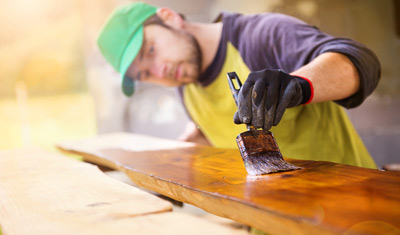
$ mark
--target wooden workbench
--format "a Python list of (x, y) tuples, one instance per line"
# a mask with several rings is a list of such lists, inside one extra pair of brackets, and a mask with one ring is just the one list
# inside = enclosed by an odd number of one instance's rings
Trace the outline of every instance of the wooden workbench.
[(25, 234), (85, 234), (186, 234), (247, 234), (246, 231), (220, 225), (185, 213), (171, 212), (172, 208), (171, 203), (153, 195), (123, 183), (105, 175), (95, 166), (75, 160), (57, 153), (44, 151), (36, 148), (0, 151), (0, 234), (6, 235)]
[(235, 220), (273, 234), (309, 234), (366, 233), (373, 234), (400, 233), (400, 172), (387, 172), (326, 162), (294, 160), (288, 159), (288, 161), (304, 168), (300, 170), (260, 176), (248, 176), (246, 172), (238, 150), (220, 149), (203, 146), (197, 146), (186, 143), (131, 134), (116, 133), (85, 140), (60, 144), (59, 148), (65, 151), (80, 154), (87, 161), (123, 171), (138, 185), (183, 202), (190, 203), (214, 214)]

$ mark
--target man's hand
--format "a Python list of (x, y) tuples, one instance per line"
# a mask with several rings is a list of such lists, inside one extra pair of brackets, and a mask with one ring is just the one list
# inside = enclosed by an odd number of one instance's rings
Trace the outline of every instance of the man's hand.
[(251, 72), (239, 92), (238, 97), (238, 110), (235, 114), (234, 121), (237, 124), (245, 123), (246, 124), (250, 124), (257, 128), (262, 128), (265, 130), (269, 130), (272, 126), (276, 126), (280, 121), (284, 113), (286, 108), (297, 106), (301, 104), (305, 104), (310, 102), (312, 98), (313, 90), (311, 82), (307, 79), (288, 74), (281, 70), (276, 70), (266, 69), (259, 71)]

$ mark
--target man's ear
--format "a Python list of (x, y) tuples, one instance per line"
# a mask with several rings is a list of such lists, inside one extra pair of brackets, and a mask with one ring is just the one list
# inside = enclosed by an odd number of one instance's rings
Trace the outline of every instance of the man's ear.
[(180, 15), (174, 11), (168, 8), (158, 8), (156, 12), (156, 13), (164, 23), (165, 24), (173, 28), (174, 28), (178, 29), (183, 27), (184, 21)]

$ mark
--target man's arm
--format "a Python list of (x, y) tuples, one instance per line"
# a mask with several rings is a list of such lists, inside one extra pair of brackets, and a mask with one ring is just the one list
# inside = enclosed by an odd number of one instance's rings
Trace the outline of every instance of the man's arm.
[(268, 129), (279, 124), (285, 109), (303, 104), (333, 101), (346, 108), (354, 108), (361, 104), (373, 91), (377, 86), (380, 76), (380, 66), (377, 58), (372, 51), (361, 44), (346, 38), (336, 38), (322, 32), (317, 28), (292, 17), (278, 14), (267, 15), (254, 19), (250, 24), (246, 24), (245, 32), (237, 43), (238, 47), (251, 71), (239, 94), (238, 112), (234, 115), (234, 122), (238, 124), (243, 123), (251, 124), (258, 128)]
[[(290, 75), (281, 70), (275, 70), (267, 69), (250, 73), (248, 78), (239, 93), (238, 98), (238, 111), (234, 117), (234, 122), (237, 124), (243, 123), (250, 124), (258, 128), (262, 128), (267, 130), (274, 126), (278, 125), (284, 113), (286, 108), (297, 106), (301, 104), (315, 103), (327, 101), (336, 101), (346, 107), (353, 107), (361, 103), (372, 90), (368, 91), (368, 87), (366, 87), (365, 78), (372, 75), (365, 75), (365, 69), (361, 68), (358, 69), (350, 57), (340, 53), (327, 51), (319, 55), (309, 63), (299, 68)], [(361, 90), (361, 75), (364, 79), (364, 86)], [(364, 64), (363, 68), (368, 67), (368, 64)], [(363, 71), (360, 76), (359, 70)]]
[(211, 145), (210, 143), (201, 131), (193, 122), (189, 122), (186, 126), (185, 130), (184, 131), (177, 139), (182, 141), (191, 142), (192, 142), (203, 145)]
[(340, 100), (347, 98), (355, 94), (360, 89), (360, 79), (357, 70), (352, 62), (343, 54), (332, 52), (328, 52), (320, 55), (308, 64), (291, 73), (293, 75), (301, 76), (309, 79), (313, 85), (314, 89), (314, 97), (311, 103), (316, 103), (325, 101)]

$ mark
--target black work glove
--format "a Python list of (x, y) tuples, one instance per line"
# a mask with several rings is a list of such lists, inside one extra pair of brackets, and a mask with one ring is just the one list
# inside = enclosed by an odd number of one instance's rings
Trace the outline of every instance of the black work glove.
[(269, 130), (272, 126), (276, 126), (280, 121), (284, 113), (286, 108), (297, 106), (301, 104), (305, 104), (311, 101), (313, 90), (311, 82), (307, 79), (296, 76), (293, 76), (281, 70), (264, 69), (266, 70), (251, 72), (239, 92), (238, 97), (238, 110), (235, 114), (234, 121), (237, 125), (243, 123), (252, 125), (257, 128), (262, 128), (265, 130)]

